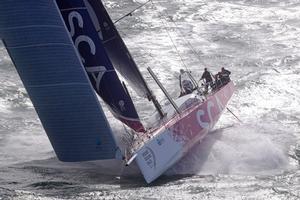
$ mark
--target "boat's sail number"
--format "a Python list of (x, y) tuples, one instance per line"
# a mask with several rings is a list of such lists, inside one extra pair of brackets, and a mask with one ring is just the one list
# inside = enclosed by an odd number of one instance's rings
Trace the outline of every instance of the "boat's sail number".
[(147, 146), (142, 154), (142, 156), (148, 166), (152, 169), (156, 168), (156, 161), (154, 152), (148, 147)]

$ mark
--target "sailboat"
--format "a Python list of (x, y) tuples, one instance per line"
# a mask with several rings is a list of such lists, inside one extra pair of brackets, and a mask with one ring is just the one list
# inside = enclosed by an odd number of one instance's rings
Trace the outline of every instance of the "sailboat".
[[(173, 100), (157, 79), (156, 80), (170, 101), (169, 106), (161, 107), (142, 75), (108, 14), (100, 0), (15, 0), (0, 0), (0, 36), (20, 76), (56, 154), (59, 160), (66, 162), (74, 162), (109, 159), (125, 159), (127, 165), (136, 161), (147, 183), (151, 183), (182, 158), (194, 145), (202, 140), (214, 126), (224, 110), (234, 91), (234, 85), (231, 81), (219, 88), (205, 95), (198, 88), (192, 93)], [(160, 118), (156, 119), (155, 125), (149, 128), (143, 125), (128, 91), (125, 83), (120, 80), (115, 69), (126, 79), (128, 84), (140, 95), (153, 102)], [(97, 95), (101, 97), (113, 115), (140, 136), (124, 151), (119, 148), (112, 130), (99, 101)], [(153, 72), (149, 70), (155, 79)]]

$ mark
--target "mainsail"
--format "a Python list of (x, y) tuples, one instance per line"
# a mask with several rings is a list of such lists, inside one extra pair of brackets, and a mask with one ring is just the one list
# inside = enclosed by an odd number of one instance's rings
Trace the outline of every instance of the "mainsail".
[[(106, 52), (102, 43), (103, 37), (101, 31), (97, 31), (101, 28), (92, 5), (89, 0), (56, 0), (62, 14), (63, 18), (73, 40), (74, 44), (77, 48), (89, 77), (95, 90), (109, 106), (114, 116), (130, 127), (139, 132), (144, 131), (144, 127), (141, 123), (133, 103), (129, 95), (125, 85), (121, 83), (110, 59)], [(114, 51), (118, 51), (118, 46), (114, 46)]]
[(63, 161), (82, 161), (115, 158), (119, 151), (111, 131), (101, 107), (88, 78), (64, 24), (57, 6), (54, 0), (25, 0), (0, 0), (0, 38), (3, 40), (36, 110), (53, 147), (59, 159)]

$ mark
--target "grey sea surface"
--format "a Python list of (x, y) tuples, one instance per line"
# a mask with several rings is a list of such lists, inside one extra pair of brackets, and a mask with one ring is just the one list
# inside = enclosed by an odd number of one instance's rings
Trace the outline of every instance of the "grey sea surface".
[[(224, 113), (216, 126), (202, 142), (198, 144), (178, 163), (152, 184), (147, 185), (136, 165), (125, 167), (123, 162), (115, 161), (101, 161), (77, 163), (61, 163), (56, 157), (28, 96), (12, 63), (3, 45), (0, 46), (0, 200), (12, 200), (101, 199), (272, 199), (300, 199), (300, 39), (300, 0), (294, 0), (175, 0), (171, 1), (161, 0), (154, 0), (116, 24), (119, 31), (143, 74), (160, 101), (164, 102), (165, 98), (149, 75), (146, 68), (150, 66), (173, 97), (177, 97), (180, 91), (177, 77), (181, 68), (188, 68), (198, 80), (205, 66), (213, 73), (217, 73), (222, 66), (229, 69), (236, 86), (236, 91), (228, 106), (244, 123), (240, 123), (228, 112)], [(105, 0), (104, 4), (113, 19), (116, 20), (147, 1), (137, 0)], [(155, 111), (150, 103), (138, 96), (130, 89), (140, 115), (146, 121)], [(105, 109), (109, 121), (120, 143), (125, 131), (120, 123)]]

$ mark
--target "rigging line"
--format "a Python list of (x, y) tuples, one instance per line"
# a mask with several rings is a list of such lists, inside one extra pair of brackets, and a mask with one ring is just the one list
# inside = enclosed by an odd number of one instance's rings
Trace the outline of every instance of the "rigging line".
[(150, 100), (154, 103), (154, 105), (156, 108), (162, 119), (164, 116), (164, 112), (163, 114), (162, 108), (158, 101), (157, 101), (156, 97), (150, 89), (148, 87), (149, 91), (149, 95), (151, 95), (147, 98)]
[(279, 73), (281, 72), (276, 69), (277, 68), (272, 68), (275, 72)]
[[(168, 36), (172, 43), (174, 48), (175, 48), (176, 51), (179, 56), (181, 61), (183, 64), (183, 65), (186, 69), (187, 71), (188, 69), (180, 53), (179, 52), (178, 48), (176, 47), (175, 43), (166, 27), (165, 23), (161, 20), (160, 20), (164, 25), (164, 27), (168, 35)], [(151, 2), (156, 8), (156, 4), (155, 6), (152, 0), (149, 0), (138, 8), (136, 9), (138, 9), (146, 4), (151, 1)], [(147, 53), (153, 58), (155, 58), (151, 53)], [(139, 45), (141, 49), (143, 49), (146, 53), (147, 51)], [(125, 34), (124, 33), (124, 32), (120, 31), (121, 32), (122, 32), (122, 34), (127, 35)], [(162, 64), (160, 61), (160, 65), (162, 66)], [(125, 17), (124, 15), (123, 19)], [(119, 21), (118, 19), (117, 21)]]
[[(134, 44), (137, 46), (152, 58), (161, 66), (163, 66), (162, 62), (161, 62), (154, 57), (151, 52), (147, 50), (140, 45), (138, 44)], [(193, 81), (196, 88), (199, 88), (199, 86), (197, 82), (193, 76), (192, 77), (191, 71), (187, 71), (188, 74), (192, 81)], [(128, 40), (132, 40), (126, 33), (120, 30), (119, 32), (123, 34), (122, 35), (126, 36), (130, 39)], [(176, 76), (173, 74), (172, 74), (174, 77), (175, 78), (179, 80), (180, 80), (178, 76)], [(162, 101), (158, 102), (161, 103), (163, 101), (164, 101), (167, 99), (163, 99)], [(148, 64), (144, 64), (148, 67), (146, 68), (149, 68)], [(146, 57), (142, 55), (141, 57), (147, 58)]]
[[(181, 61), (183, 65), (186, 69), (187, 71), (188, 69), (185, 63), (184, 62), (184, 61), (176, 45), (175, 44), (175, 43), (170, 34), (165, 23), (164, 24), (163, 20), (160, 20), (164, 27), (164, 28), (166, 31), (169, 37), (169, 38), (171, 41), (173, 45), (173, 46), (175, 49), (177, 53), (180, 58)], [(151, 1), (151, 2), (156, 9), (158, 10), (156, 6), (152, 0)]]
[[(153, 56), (151, 52), (145, 49), (145, 48), (138, 44), (134, 44), (137, 46), (145, 52), (145, 54), (147, 54), (154, 60), (159, 64), (157, 65), (163, 66), (163, 63), (159, 60), (157, 60), (155, 56)], [(126, 33), (120, 30), (119, 31), (121, 34), (122, 32), (122, 35), (126, 36), (131, 40)], [(189, 73), (190, 76), (192, 76), (188, 70), (184, 62), (183, 61), (182, 57), (181, 60), (183, 64)], [(196, 88), (197, 86), (198, 88), (198, 85), (196, 81), (197, 80), (194, 80)], [(176, 49), (176, 47), (174, 43), (173, 44), (179, 55), (180, 57), (180, 54), (178, 53), (178, 49)], [(179, 79), (178, 77), (173, 74), (174, 77), (178, 79)], [(153, 3), (152, 0), (150, 0), (151, 2), (152, 3)], [(171, 38), (169, 34), (170, 40)], [(193, 76), (192, 78), (194, 79)], [(144, 57), (143, 55), (142, 57)], [(147, 67), (147, 64), (146, 65)]]
[(228, 108), (227, 108), (228, 111), (241, 123), (244, 123)]
[[(149, 50), (147, 50), (143, 47), (140, 45), (136, 43), (135, 42), (135, 46), (136, 46), (145, 52), (145, 54), (148, 54), (157, 64), (158, 62), (158, 65), (162, 66), (160, 67), (164, 66), (163, 63), (154, 56), (152, 54)], [(119, 31), (121, 34), (122, 32), (122, 35), (126, 36), (128, 39), (133, 41), (133, 39), (132, 39), (124, 32), (120, 30)], [(147, 58), (146, 56), (142, 55), (141, 57)]]
[(177, 29), (178, 30), (185, 43), (189, 46), (196, 58), (203, 64), (203, 62), (200, 57), (199, 54), (192, 45), (189, 41), (185, 36), (183, 32), (179, 28), (176, 22), (172, 19), (170, 19), (173, 24), (174, 24), (176, 28), (175, 30), (177, 33)]
[(115, 24), (119, 22), (121, 20), (128, 16), (132, 16), (132, 13), (141, 8), (150, 2), (152, 0), (148, 0), (148, 1), (142, 4), (130, 12), (118, 19), (114, 22), (113, 23)]
[[(189, 47), (192, 51), (196, 58), (204, 65), (204, 64), (199, 55), (199, 54), (192, 45), (189, 41), (185, 36), (184, 34), (179, 28), (176, 22), (171, 18), (170, 19), (172, 23), (173, 21), (173, 25), (174, 24), (176, 28), (175, 31), (178, 32), (179, 30), (180, 35), (183, 39), (184, 41)], [(169, 16), (170, 16), (168, 12), (166, 10), (165, 13)], [(167, 18), (166, 16), (165, 14), (165, 18)], [(160, 4), (159, 2), (158, 4)]]
[[(183, 59), (172, 38), (165, 26), (163, 27), (166, 29), (166, 33), (167, 32), (170, 39), (181, 60), (181, 61), (186, 69), (186, 72), (187, 70), (189, 76), (194, 84), (194, 85), (197, 89), (199, 86), (195, 79), (194, 78), (191, 74), (191, 73), (188, 69), (183, 60)], [(157, 60), (151, 53), (146, 50), (141, 46), (139, 44), (135, 44), (155, 60)], [(127, 36), (127, 34), (121, 31), (120, 31), (123, 35)], [(163, 66), (163, 64), (159, 61), (158, 60), (159, 64), (159, 65)], [(176, 77), (178, 80), (178, 77), (174, 75), (172, 76)], [(160, 21), (164, 24), (165, 24), (162, 20)], [(153, 4), (152, 0), (151, 0), (152, 4)]]

